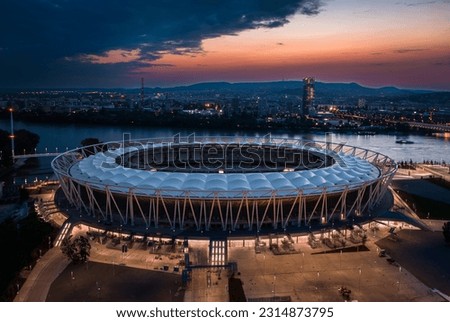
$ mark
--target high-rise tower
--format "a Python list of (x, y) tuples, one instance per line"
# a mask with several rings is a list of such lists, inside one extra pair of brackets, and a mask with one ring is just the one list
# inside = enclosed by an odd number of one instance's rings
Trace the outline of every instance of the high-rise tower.
[(302, 114), (305, 115), (309, 115), (309, 113), (310, 109), (314, 107), (314, 103), (315, 93), (314, 85), (315, 81), (313, 77), (305, 77), (303, 80), (303, 93), (302, 110)]

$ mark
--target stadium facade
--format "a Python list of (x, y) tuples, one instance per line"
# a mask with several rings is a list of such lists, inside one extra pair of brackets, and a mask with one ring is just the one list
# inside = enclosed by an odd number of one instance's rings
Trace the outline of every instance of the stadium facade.
[(181, 231), (187, 234), (202, 231), (210, 232), (221, 231), (246, 234), (268, 232), (283, 229), (291, 230), (325, 226), (332, 222), (338, 224), (357, 218), (367, 219), (379, 204), (397, 168), (396, 163), (389, 157), (374, 151), (327, 141), (322, 142), (269, 137), (197, 137), (193, 136), (185, 137), (157, 138), (109, 142), (75, 149), (61, 154), (51, 162), (68, 202), (82, 213), (98, 221), (131, 229), (143, 229), (164, 228)]

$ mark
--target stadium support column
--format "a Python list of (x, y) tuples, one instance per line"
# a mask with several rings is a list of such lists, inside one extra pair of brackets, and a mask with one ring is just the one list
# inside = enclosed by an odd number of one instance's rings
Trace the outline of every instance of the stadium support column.
[(89, 210), (90, 215), (95, 217), (96, 212), (96, 208), (101, 215), (104, 220), (106, 218), (104, 213), (97, 200), (93, 191), (90, 187), (86, 185), (85, 188), (86, 192), (89, 202)]
[(172, 221), (172, 229), (174, 233), (176, 228), (177, 222), (178, 222), (179, 227), (183, 227), (181, 225), (181, 212), (180, 201), (181, 200), (177, 199), (174, 204), (173, 216)]
[(234, 232), (233, 217), (232, 204), (230, 200), (228, 200), (226, 201), (225, 220), (225, 225), (226, 229), (231, 230), (229, 231), (233, 230)]
[(301, 227), (301, 225), (303, 217), (304, 217), (305, 223), (306, 226), (306, 204), (305, 199), (303, 195), (303, 190), (299, 190), (298, 195), (299, 199), (298, 200), (298, 209), (297, 226), (300, 227)]
[(322, 224), (326, 224), (327, 223), (328, 205), (327, 190), (325, 187), (323, 190), (323, 196), (321, 210), (321, 222)]
[(127, 207), (126, 222), (128, 222), (128, 216), (129, 214), (131, 226), (134, 226), (134, 209), (133, 194), (133, 190), (130, 188), (128, 192), (127, 201)]

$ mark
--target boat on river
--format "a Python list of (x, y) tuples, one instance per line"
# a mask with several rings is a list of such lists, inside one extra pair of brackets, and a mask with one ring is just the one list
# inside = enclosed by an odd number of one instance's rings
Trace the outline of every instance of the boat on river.
[(415, 142), (403, 139), (398, 139), (400, 140), (396, 140), (395, 143), (402, 144), (412, 144)]

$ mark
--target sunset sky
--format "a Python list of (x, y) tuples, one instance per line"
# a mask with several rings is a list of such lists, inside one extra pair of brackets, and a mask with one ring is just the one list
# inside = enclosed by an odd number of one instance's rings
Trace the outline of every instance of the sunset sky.
[(297, 0), (265, 1), (249, 0), (209, 0), (197, 1), (161, 0), (157, 1), (139, 0), (126, 1), (116, 0), (24, 0), (20, 1), (8, 0), (2, 5), (4, 16), (0, 21), (0, 87), (15, 88), (48, 87), (140, 87), (140, 77), (145, 77), (146, 86), (170, 86), (211, 81), (243, 82), (250, 81), (297, 80), (310, 75), (323, 82), (356, 82), (371, 87), (390, 86), (444, 90), (450, 90), (450, 0), (431, 1), (421, 0)]

